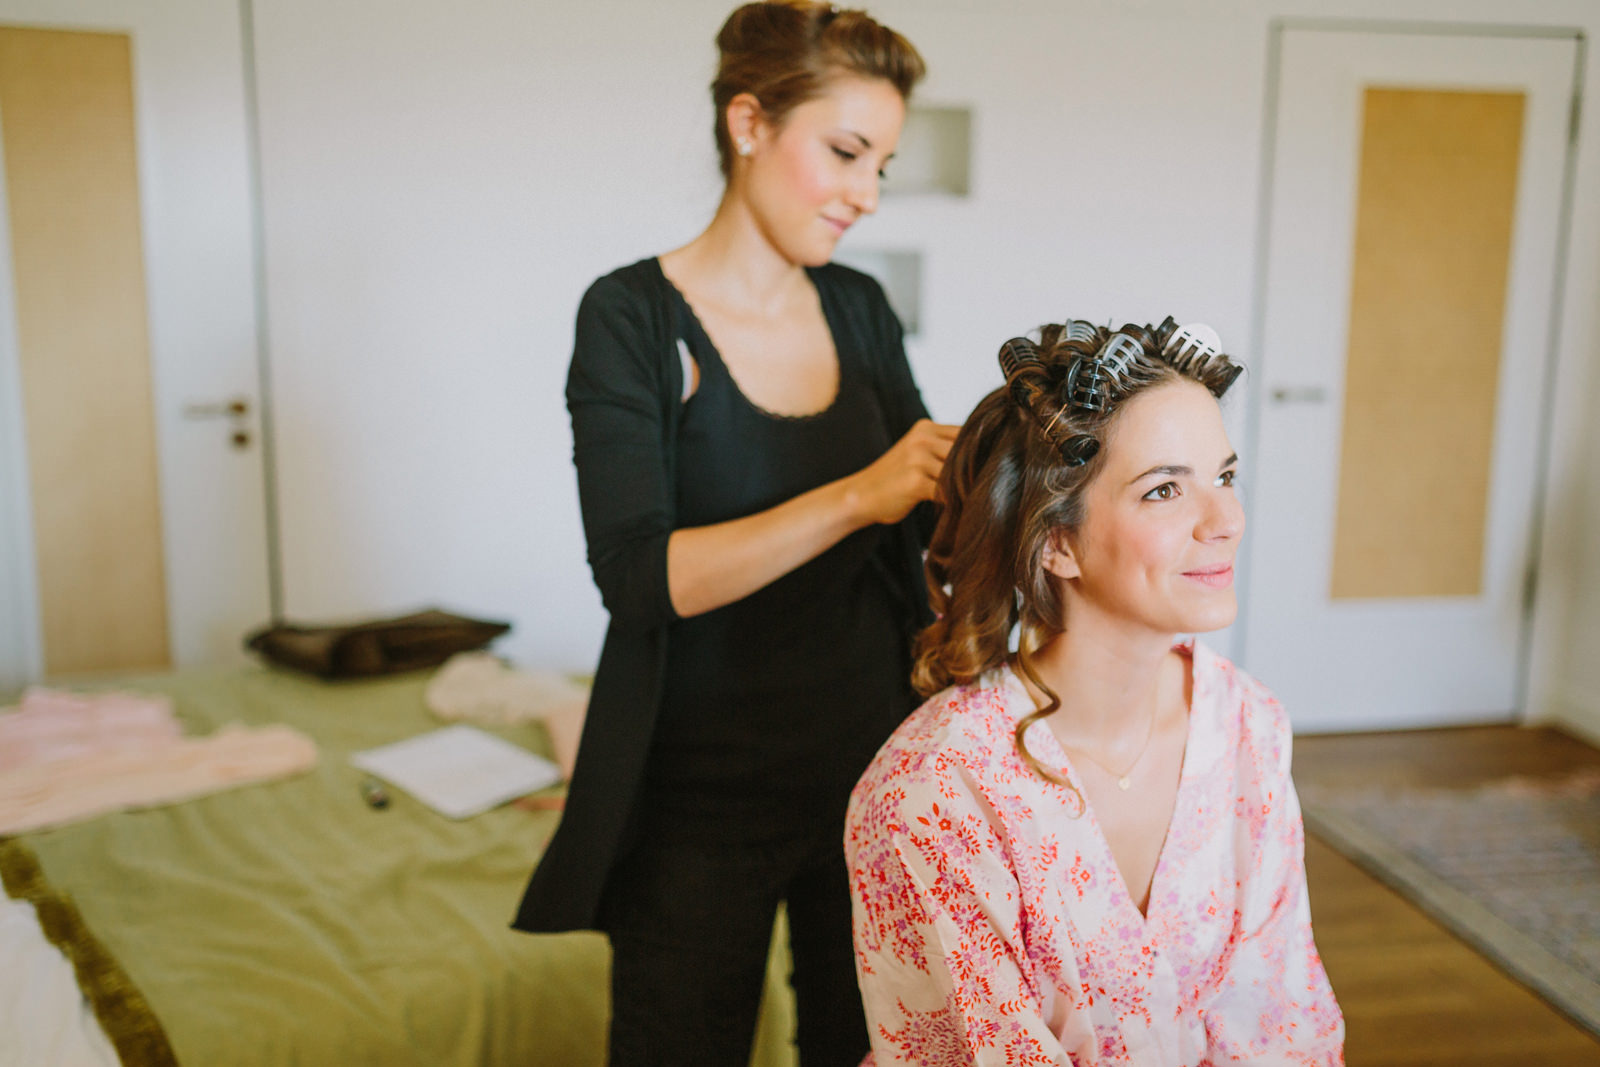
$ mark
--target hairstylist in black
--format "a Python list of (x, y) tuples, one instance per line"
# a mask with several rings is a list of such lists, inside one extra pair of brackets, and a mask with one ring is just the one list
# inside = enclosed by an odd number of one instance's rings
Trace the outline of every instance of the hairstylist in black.
[(708, 228), (683, 248), (627, 266), (594, 282), (580, 305), (567, 393), (590, 564), (611, 618), (563, 821), (528, 889), (515, 925), (529, 932), (601, 928), (613, 944), (611, 1064), (747, 1064), (776, 907), (784, 901), (790, 919), (801, 1064), (856, 1064), (868, 1049), (850, 939), (850, 901), (840, 836), (849, 791), (880, 744), (911, 709), (909, 636), (927, 615), (920, 559), (936, 480), (956, 429), (930, 423), (905, 358), (900, 325), (872, 278), (828, 262), (843, 231), (877, 207), (880, 172), (894, 150), (922, 61), (909, 42), (863, 13), (809, 2), (748, 3), (731, 14), (717, 39), (722, 61), (712, 90), (726, 191)]

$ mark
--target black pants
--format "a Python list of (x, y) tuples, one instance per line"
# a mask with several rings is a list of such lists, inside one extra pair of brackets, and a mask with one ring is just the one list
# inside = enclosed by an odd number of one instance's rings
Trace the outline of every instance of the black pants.
[(615, 1067), (746, 1067), (749, 1061), (777, 905), (786, 901), (793, 959), (792, 979), (798, 1019), (796, 1041), (802, 1067), (855, 1067), (869, 1049), (851, 942), (849, 886), (842, 845), (843, 804), (820, 819), (818, 810), (778, 817), (770, 807), (758, 813), (677, 804), (646, 796), (635, 842), (611, 872), (601, 910), (601, 925), (610, 938), (613, 956), (609, 1063)]

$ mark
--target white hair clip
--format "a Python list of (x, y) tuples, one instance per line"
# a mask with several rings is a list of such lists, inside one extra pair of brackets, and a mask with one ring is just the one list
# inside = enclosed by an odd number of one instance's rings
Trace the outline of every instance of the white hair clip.
[(1118, 332), (1111, 335), (1095, 358), (1105, 366), (1114, 378), (1119, 378), (1127, 371), (1129, 363), (1143, 353), (1143, 345), (1126, 333)]
[(1085, 343), (1093, 340), (1096, 334), (1096, 329), (1093, 324), (1084, 320), (1077, 320), (1069, 319), (1063, 325), (1063, 329), (1058, 341), (1065, 342)]
[(1163, 358), (1177, 371), (1204, 381), (1215, 396), (1221, 397), (1243, 372), (1244, 367), (1222, 352), (1220, 339), (1215, 330), (1205, 324), (1193, 323), (1178, 327), (1169, 315), (1156, 330), (1157, 337), (1166, 333), (1167, 339), (1163, 346)]
[(1169, 363), (1181, 370), (1202, 364), (1206, 361), (1222, 354), (1220, 337), (1212, 327), (1202, 323), (1191, 323), (1176, 328), (1168, 339), (1163, 349), (1163, 355)]

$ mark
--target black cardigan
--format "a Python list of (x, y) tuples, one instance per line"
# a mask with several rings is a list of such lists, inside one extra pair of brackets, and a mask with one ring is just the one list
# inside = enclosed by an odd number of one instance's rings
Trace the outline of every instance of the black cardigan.
[[(596, 673), (574, 772), (561, 822), (528, 886), (512, 926), (531, 933), (593, 928), (603, 887), (625, 837), (645, 768), (661, 694), (668, 624), (676, 618), (667, 589), (666, 545), (675, 526), (676, 442), (684, 379), (676, 345), (682, 326), (674, 292), (654, 258), (615, 271), (592, 284), (580, 303), (566, 394), (572, 424), (582, 517), (593, 576), (611, 618)], [(892, 440), (927, 415), (905, 356), (901, 327), (875, 279), (833, 264), (807, 270), (833, 321), (862, 348)], [(925, 504), (895, 528), (888, 565), (893, 587), (902, 592), (908, 632), (930, 621), (921, 557), (934, 512)]]

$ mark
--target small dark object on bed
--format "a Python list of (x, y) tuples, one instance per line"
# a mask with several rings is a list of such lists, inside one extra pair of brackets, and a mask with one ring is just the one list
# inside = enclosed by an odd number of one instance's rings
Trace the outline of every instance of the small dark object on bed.
[(460, 652), (482, 649), (512, 628), (508, 623), (478, 620), (438, 610), (429, 610), (410, 615), (344, 626), (295, 626), (284, 623), (262, 629), (247, 637), (246, 646), (272, 662), (327, 679), (367, 677), (435, 667)]
[(360, 794), (368, 806), (374, 809), (384, 809), (388, 807), (390, 800), (388, 793), (381, 783), (374, 778), (369, 777), (362, 780), (359, 787)]

